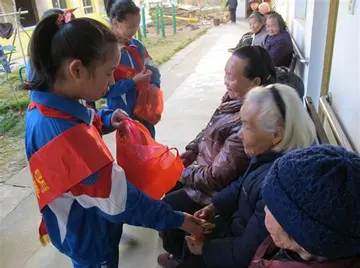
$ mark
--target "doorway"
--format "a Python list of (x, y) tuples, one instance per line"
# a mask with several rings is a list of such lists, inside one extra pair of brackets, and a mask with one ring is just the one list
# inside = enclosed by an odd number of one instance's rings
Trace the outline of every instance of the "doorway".
[(21, 17), (20, 22), (23, 27), (35, 26), (38, 20), (39, 20), (37, 12), (35, 0), (17, 0), (15, 1), (16, 5), (16, 9), (18, 10), (20, 9), (23, 11), (27, 10), (29, 14), (25, 14), (21, 15)]

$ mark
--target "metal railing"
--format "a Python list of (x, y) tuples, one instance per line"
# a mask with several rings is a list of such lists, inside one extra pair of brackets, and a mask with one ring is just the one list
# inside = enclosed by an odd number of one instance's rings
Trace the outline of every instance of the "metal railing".
[(354, 151), (354, 149), (343, 130), (329, 102), (329, 96), (322, 96), (320, 99), (320, 108), (323, 113), (325, 117), (325, 119), (328, 123), (331, 129), (338, 144), (342, 146), (351, 151)]
[(316, 130), (317, 137), (319, 145), (320, 144), (329, 144), (330, 142), (324, 129), (324, 127), (317, 112), (312, 99), (310, 96), (305, 96), (304, 98), (305, 104), (307, 111), (315, 126)]
[(290, 71), (293, 72), (294, 72), (296, 67), (297, 61), (305, 65), (308, 65), (309, 63), (309, 59), (304, 56), (302, 52), (299, 48), (296, 42), (291, 34), (290, 34), (294, 50), (293, 57), (293, 58), (290, 65)]
[(296, 42), (292, 36), (291, 34), (291, 36), (292, 42), (294, 50), (294, 51), (296, 55), (299, 59), (299, 60), (302, 64), (306, 64), (306, 66), (309, 62), (309, 59), (304, 56), (302, 52), (299, 48)]

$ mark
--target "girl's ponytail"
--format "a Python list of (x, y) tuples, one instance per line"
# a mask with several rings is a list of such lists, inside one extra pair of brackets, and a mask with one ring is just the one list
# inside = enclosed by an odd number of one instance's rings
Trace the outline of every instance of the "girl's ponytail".
[(34, 77), (30, 83), (30, 87), (38, 89), (38, 90), (47, 91), (53, 82), (52, 80), (54, 76), (56, 71), (52, 63), (52, 42), (56, 34), (59, 30), (59, 26), (57, 24), (57, 20), (60, 15), (54, 14), (42, 19), (34, 30), (29, 46), (30, 63)]
[(85, 67), (94, 70), (94, 66), (100, 61), (105, 61), (111, 54), (114, 48), (118, 48), (118, 41), (116, 37), (109, 28), (100, 22), (89, 18), (81, 18), (72, 20), (65, 12), (63, 15), (55, 14), (49, 16), (40, 21), (33, 33), (29, 47), (30, 65), (32, 69), (33, 78), (30, 82), (30, 89), (34, 90), (45, 91), (51, 90), (57, 78), (61, 76), (63, 62), (68, 59), (79, 59)]

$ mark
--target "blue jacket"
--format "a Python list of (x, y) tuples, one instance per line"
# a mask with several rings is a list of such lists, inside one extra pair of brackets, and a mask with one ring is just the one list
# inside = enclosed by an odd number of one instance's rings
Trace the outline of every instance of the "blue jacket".
[(225, 228), (226, 237), (207, 241), (204, 245), (203, 250), (203, 258), (207, 268), (247, 268), (258, 248), (268, 235), (264, 222), (265, 217), (264, 204), (261, 191), (264, 179), (273, 163), (279, 155), (275, 154), (270, 154), (257, 157), (252, 157), (248, 168), (244, 175), (217, 194), (213, 199), (213, 203), (222, 220), (226, 223)]
[[(123, 170), (115, 163), (111, 163), (83, 180), (77, 187), (77, 191), (70, 190), (46, 206), (42, 211), (44, 221), (52, 243), (58, 250), (73, 259), (79, 264), (88, 265), (93, 265), (101, 263), (109, 259), (111, 255), (118, 251), (118, 247), (122, 232), (122, 223), (152, 228), (160, 231), (180, 227), (184, 221), (183, 213), (173, 211), (166, 203), (149, 198), (127, 181)], [(92, 124), (92, 119), (95, 111), (87, 108), (78, 101), (62, 98), (53, 94), (34, 90), (31, 95), (31, 99), (38, 103), (66, 113), (76, 117), (78, 121), (43, 116), (37, 108), (29, 110), (26, 115), (26, 126), (25, 141), (27, 158), (30, 159), (33, 154), (64, 131), (80, 123)], [(105, 109), (99, 112), (106, 129), (111, 128), (111, 116), (114, 111)], [(103, 192), (110, 192), (108, 197), (97, 198), (97, 193), (100, 197)], [(106, 183), (107, 190), (103, 188)], [(104, 172), (110, 168), (110, 172)]]
[[(107, 100), (107, 104), (108, 108), (114, 110), (118, 108), (122, 109), (125, 111), (133, 118), (140, 121), (142, 123), (148, 128), (154, 138), (155, 134), (155, 127), (150, 123), (135, 117), (133, 113), (136, 97), (136, 88), (135, 84), (132, 79), (122, 79), (124, 80), (117, 81), (108, 91), (105, 96)], [(160, 88), (160, 73), (158, 69), (152, 60), (143, 44), (139, 41), (133, 38), (129, 42), (129, 46), (133, 46), (138, 49), (138, 51), (143, 58), (143, 62), (146, 67), (153, 72), (151, 83)], [(130, 54), (125, 49), (121, 53), (120, 65), (121, 64), (128, 66), (141, 71), (140, 67), (136, 63), (132, 58)]]
[(289, 32), (285, 30), (285, 31), (282, 32), (276, 35), (271, 36), (269, 35), (265, 38), (265, 42), (264, 47), (267, 50), (271, 57), (275, 66), (280, 67), (282, 66), (289, 67), (291, 63), (293, 51), (293, 47), (291, 38)]
[(25, 72), (26, 78), (27, 81), (31, 81), (33, 79), (33, 75), (31, 65), (29, 59), (26, 63), (26, 64)]

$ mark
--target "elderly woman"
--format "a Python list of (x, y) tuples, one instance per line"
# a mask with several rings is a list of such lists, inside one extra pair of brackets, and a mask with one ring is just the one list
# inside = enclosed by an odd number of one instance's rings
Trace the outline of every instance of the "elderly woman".
[(236, 47), (236, 48), (232, 48), (228, 51), (232, 52), (237, 48), (242, 46), (249, 45), (253, 45), (260, 46), (264, 47), (265, 43), (265, 38), (266, 38), (268, 34), (266, 29), (264, 16), (260, 13), (256, 11), (250, 15), (248, 19), (249, 25), (251, 32), (245, 33), (241, 38), (239, 42)]
[[(265, 217), (263, 197), (261, 191), (264, 179), (274, 161), (284, 153), (293, 149), (306, 147), (314, 143), (316, 134), (314, 126), (295, 90), (285, 85), (276, 84), (265, 87), (257, 87), (249, 92), (241, 109), (240, 115), (242, 123), (242, 127), (239, 135), (243, 142), (244, 149), (250, 160), (250, 164), (245, 174), (216, 195), (210, 204), (193, 215), (213, 222), (215, 214), (220, 218), (217, 223), (218, 227), (211, 236), (204, 239), (186, 237), (188, 246), (192, 254), (182, 256), (182, 260), (178, 266), (162, 266), (166, 267), (174, 267), (241, 268), (248, 267), (258, 247), (268, 235), (264, 222)], [(168, 257), (167, 264), (176, 262), (174, 258)]]
[(267, 16), (266, 22), (266, 26), (268, 33), (268, 35), (265, 40), (265, 47), (271, 56), (273, 60), (274, 66), (284, 66), (289, 67), (291, 63), (293, 51), (293, 47), (291, 37), (287, 29), (286, 23), (280, 14), (276, 12), (272, 11)]
[(271, 7), (269, 3), (265, 2), (261, 3), (258, 7), (259, 12), (263, 15), (264, 15), (271, 11)]
[[(235, 180), (247, 169), (249, 161), (242, 145), (242, 141), (238, 134), (241, 127), (239, 112), (243, 104), (244, 96), (256, 86), (269, 84), (275, 81), (275, 70), (270, 57), (264, 48), (255, 46), (248, 46), (237, 49), (226, 63), (224, 80), (227, 91), (220, 105), (216, 110), (206, 128), (186, 147), (186, 151), (182, 156), (186, 167), (180, 180), (183, 187), (166, 195), (164, 200), (174, 208), (185, 211), (192, 214), (198, 210), (211, 203), (213, 196)], [(177, 256), (181, 255), (185, 233), (172, 230), (162, 234), (165, 249)]]
[(251, 32), (253, 33), (252, 40), (252, 45), (262, 46), (263, 48), (265, 41), (265, 39), (268, 35), (265, 24), (264, 17), (261, 13), (257, 12), (253, 12), (248, 19)]
[(354, 153), (348, 152), (344, 148), (327, 145), (322, 145), (294, 151), (285, 155), (276, 162), (268, 174), (264, 184), (263, 196), (266, 212), (265, 223), (270, 235), (259, 248), (249, 268), (256, 268), (355, 268), (360, 267), (360, 156)]

